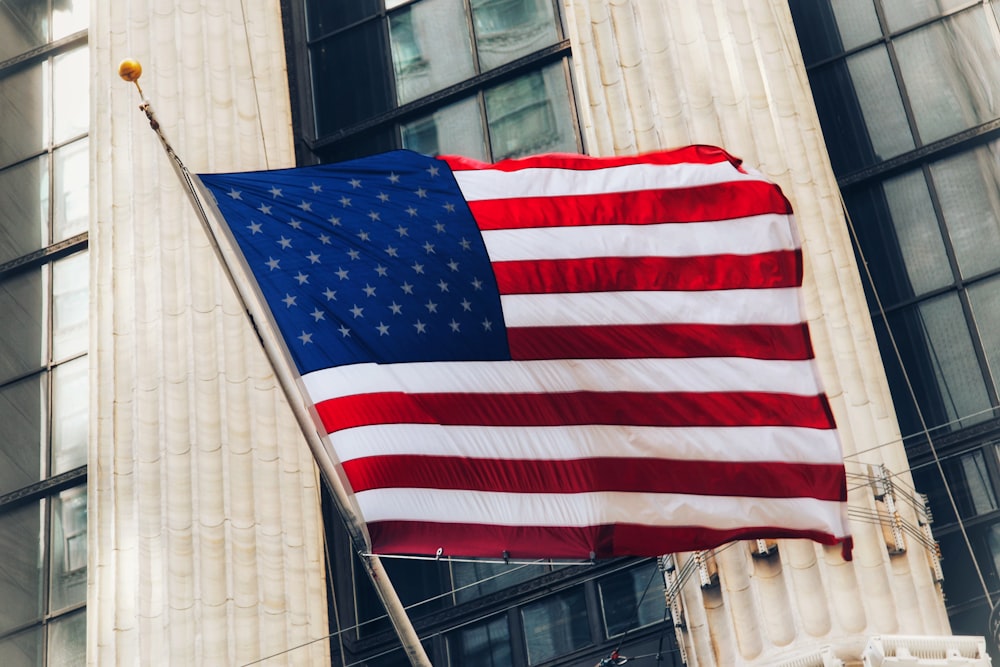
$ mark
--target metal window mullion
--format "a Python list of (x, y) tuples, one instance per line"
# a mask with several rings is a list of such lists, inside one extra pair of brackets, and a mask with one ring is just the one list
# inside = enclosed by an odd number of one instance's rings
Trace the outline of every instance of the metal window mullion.
[[(922, 146), (923, 142), (920, 136), (913, 111), (895, 51), (893, 40), (886, 37), (885, 42), (886, 51), (901, 100), (905, 117), (916, 147)], [(875, 0), (875, 11), (884, 37), (890, 35), (890, 31), (881, 0)], [(934, 22), (928, 20), (928, 24)]]

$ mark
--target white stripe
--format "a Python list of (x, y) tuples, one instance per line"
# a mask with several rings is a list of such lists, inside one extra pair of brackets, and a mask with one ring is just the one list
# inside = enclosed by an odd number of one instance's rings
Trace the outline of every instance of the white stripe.
[(802, 320), (798, 287), (786, 288), (681, 292), (620, 292), (519, 295), (502, 295), (501, 301), (506, 327), (611, 325), (622, 324), (799, 324)]
[(594, 194), (691, 187), (738, 181), (764, 181), (759, 175), (739, 172), (728, 161), (711, 164), (680, 164), (670, 165), (638, 164), (591, 170), (581, 170), (546, 168), (528, 168), (510, 172), (490, 169), (459, 171), (453, 172), (466, 201), (498, 199)]
[(580, 527), (617, 523), (625, 523), (652, 526), (708, 526), (722, 530), (753, 526), (778, 526), (792, 530), (817, 530), (843, 536), (842, 503), (808, 498), (757, 498), (676, 494), (609, 492), (570, 494), (519, 494), (454, 490), (393, 488), (365, 491), (355, 494), (367, 522), (390, 520), (520, 526)]
[(746, 255), (798, 248), (788, 216), (763, 215), (735, 220), (681, 224), (671, 223), (644, 225), (603, 225), (502, 230), (489, 230), (482, 233), (490, 259), (496, 261), (622, 256), (626, 257), (649, 256), (672, 257), (705, 256), (725, 254)]
[(519, 427), (446, 426), (426, 424), (381, 424), (341, 430), (329, 437), (341, 462), (372, 456), (415, 455), (510, 460), (550, 460), (596, 458), (638, 458), (694, 461), (701, 460), (733, 462), (784, 462), (840, 465), (842, 461), (841, 447), (835, 431), (794, 427), (696, 427), (681, 428), (595, 425), (523, 428)]
[(471, 362), (429, 362), (386, 364), (363, 363), (320, 370), (304, 375), (303, 382), (313, 403), (339, 397), (382, 392), (487, 394), (589, 392), (771, 392), (810, 396), (820, 394), (814, 375), (811, 361), (775, 361), (732, 357), (723, 358), (555, 360)]

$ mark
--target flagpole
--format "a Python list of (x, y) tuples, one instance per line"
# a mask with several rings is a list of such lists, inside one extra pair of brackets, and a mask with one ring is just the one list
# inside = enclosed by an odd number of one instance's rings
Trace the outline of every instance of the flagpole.
[(212, 247), (222, 266), (226, 277), (262, 343), (265, 353), (297, 422), (313, 453), (313, 457), (334, 494), (338, 509), (350, 535), (354, 548), (367, 569), (369, 577), (386, 610), (407, 655), (413, 667), (433, 667), (378, 555), (364, 555), (369, 551), (364, 526), (356, 512), (339, 472), (333, 463), (316, 429), (314, 420), (302, 400), (302, 396), (279, 343), (270, 326), (258, 326), (257, 322), (270, 322), (255, 293), (246, 286), (246, 281), (238, 281), (219, 241), (219, 237), (205, 208), (194, 177), (185, 166), (163, 133), (154, 113), (139, 84), (142, 68), (138, 61), (126, 58), (119, 66), (119, 77), (135, 85), (141, 100), (140, 110), (144, 113), (157, 136), (187, 194)]

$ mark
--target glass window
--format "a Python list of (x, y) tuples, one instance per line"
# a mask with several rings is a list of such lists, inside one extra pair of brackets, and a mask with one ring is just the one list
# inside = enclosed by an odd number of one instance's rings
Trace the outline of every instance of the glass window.
[(568, 653), (591, 643), (588, 617), (584, 589), (580, 586), (552, 595), (523, 607), (521, 611), (529, 664), (534, 665)]
[(447, 634), (446, 641), (448, 656), (448, 664), (452, 667), (462, 667), (475, 665), (477, 667), (507, 667), (513, 663), (507, 616), (499, 616), (483, 622), (467, 626)]
[(977, 7), (902, 36), (893, 42), (922, 143), (929, 143), (997, 117), (1000, 110), (1000, 56), (981, 8)]
[(50, 558), (49, 605), (50, 611), (56, 611), (86, 601), (87, 565), (87, 502), (86, 487), (81, 486), (61, 492), (52, 502)]
[(89, 0), (60, 0), (53, 3), (52, 26), (52, 39), (57, 40), (88, 28), (89, 18)]
[(930, 169), (948, 231), (962, 275), (971, 277), (1000, 267), (1000, 211), (1000, 157), (999, 144), (993, 143), (986, 147), (980, 148), (931, 164)]
[(36, 269), (23, 272), (0, 282), (0, 332), (0, 382), (40, 369), (48, 350), (44, 344), (44, 318), (45, 289), (42, 270)]
[(42, 45), (47, 42), (47, 8), (48, 4), (46, 0), (22, 0), (15, 2), (5, 2), (0, 5), (0, 62)]
[(35, 627), (0, 640), (0, 665), (11, 667), (35, 667), (41, 663), (42, 655), (42, 627)]
[(368, 18), (375, 16), (380, 9), (381, 0), (305, 0), (306, 19), (309, 38), (315, 39), (331, 32)]
[(43, 444), (45, 437), (44, 407), (47, 403), (46, 377), (43, 373), (0, 388), (0, 495), (41, 480)]
[(42, 525), (41, 518), (41, 506), (38, 502), (0, 514), (0, 545), (18, 545), (14, 548), (6, 548), (0, 562), (0, 613), (0, 633), (40, 618), (42, 612), (41, 603), (41, 576), (40, 565), (42, 557), (41, 538)]
[(601, 579), (598, 583), (606, 636), (609, 638), (664, 620), (666, 611), (663, 578), (655, 562), (615, 573)]
[(451, 569), (455, 598), (459, 604), (508, 588), (550, 572), (552, 568), (547, 564), (508, 564), (484, 561), (482, 562), (451, 562)]
[(568, 91), (562, 65), (557, 63), (537, 72), (533, 72), (485, 91), (485, 105), (494, 160), (545, 152), (575, 152), (577, 147), (570, 109)]
[(88, 230), (89, 222), (89, 141), (85, 138), (54, 151), (54, 174), (53, 241), (63, 240)]
[(59, 143), (87, 132), (89, 125), (89, 94), (91, 81), (89, 75), (89, 48), (83, 47), (54, 58), (52, 63), (54, 99), (52, 105), (54, 117), (53, 141)]
[(47, 663), (48, 667), (77, 667), (86, 663), (86, 618), (85, 611), (81, 610), (52, 622), (48, 627), (48, 648)]
[(58, 474), (86, 464), (89, 411), (89, 392), (88, 373), (89, 363), (87, 357), (82, 357), (73, 361), (56, 367), (52, 375), (53, 388), (52, 423), (52, 462), (53, 474)]
[(471, 0), (472, 15), (475, 29), (477, 49), (481, 70), (486, 71), (558, 42), (557, 25), (550, 0)]
[(43, 156), (0, 171), (0, 264), (41, 248), (48, 240), (48, 158)]
[(436, 109), (433, 113), (401, 126), (402, 143), (403, 147), (428, 155), (460, 155), (486, 161), (488, 157), (482, 120), (477, 97), (471, 97), (456, 103)]
[(968, 293), (977, 332), (981, 340), (991, 378), (995, 388), (1000, 394), (1000, 277), (994, 277), (989, 280), (980, 282), (969, 288)]
[(969, 0), (882, 0), (883, 7), (890, 30), (894, 32), (916, 24), (926, 20), (935, 18), (961, 6), (970, 4)]
[(5, 166), (21, 160), (43, 150), (49, 142), (49, 114), (45, 111), (48, 91), (44, 74), (48, 66), (47, 62), (23, 69), (0, 79), (0, 116), (3, 120), (3, 128), (17, 128), (17, 132), (5, 132), (0, 143), (0, 166)]
[(790, 0), (789, 4), (794, 20), (804, 60), (807, 65), (835, 55), (881, 37), (881, 30), (872, 0), (839, 0), (828, 2), (817, 2), (813, 0)]
[(86, 352), (89, 338), (88, 325), (89, 293), (89, 254), (85, 251), (55, 262), (52, 267), (53, 275), (52, 336), (52, 358), (57, 361)]
[(389, 20), (391, 51), (396, 81), (397, 103), (402, 104), (414, 100), (475, 75), (468, 24), (460, 0), (422, 0), (391, 14)]

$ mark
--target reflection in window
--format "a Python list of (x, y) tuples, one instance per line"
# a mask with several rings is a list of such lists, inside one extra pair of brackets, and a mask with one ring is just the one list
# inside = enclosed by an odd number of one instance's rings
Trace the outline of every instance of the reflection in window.
[(89, 222), (89, 141), (85, 138), (57, 150), (53, 153), (54, 171), (53, 241), (59, 241), (87, 231)]
[(53, 58), (52, 65), (54, 98), (52, 104), (54, 119), (53, 142), (60, 143), (87, 132), (89, 124), (89, 94), (90, 90), (89, 63), (89, 49), (84, 47)]
[(485, 102), (494, 160), (545, 152), (573, 152), (576, 148), (575, 137), (570, 123), (568, 95), (560, 67), (556, 65), (539, 72), (533, 72), (485, 91)]
[(86, 464), (89, 409), (88, 357), (82, 357), (70, 362), (60, 365), (53, 370), (52, 441), (52, 473), (57, 474)]
[(0, 171), (0, 265), (42, 247), (48, 240), (48, 159), (43, 156)]
[(522, 617), (529, 664), (535, 665), (568, 653), (591, 643), (584, 589), (580, 586), (545, 598), (522, 608)]
[(615, 573), (602, 579), (598, 584), (606, 635), (608, 638), (664, 620), (666, 611), (662, 576), (655, 561), (644, 565)]
[[(439, 108), (432, 113), (401, 126), (402, 147), (428, 155), (460, 155), (476, 159), (487, 160), (487, 153), (479, 106), (478, 97), (474, 96), (447, 106)], [(446, 131), (437, 131), (444, 127)]]
[(52, 359), (57, 361), (86, 352), (88, 344), (89, 272), (89, 253), (81, 252), (54, 263), (52, 267), (53, 276), (52, 319)]
[(486, 71), (557, 42), (558, 36), (550, 0), (471, 0), (472, 11), (481, 70)]
[(86, 663), (86, 618), (85, 611), (81, 610), (49, 624), (47, 667), (76, 667)]
[(85, 487), (77, 487), (63, 492), (52, 501), (52, 519), (49, 597), (50, 610), (55, 611), (86, 601), (87, 562), (87, 500)]
[(911, 294), (919, 295), (951, 283), (953, 279), (939, 225), (922, 170), (884, 181), (883, 187), (895, 233), (911, 288)]
[(474, 666), (479, 667), (507, 667), (512, 664), (512, 656), (507, 616), (499, 616), (477, 624), (466, 626), (447, 635), (448, 664), (452, 667)]
[(468, 23), (459, 0), (424, 0), (389, 14), (389, 30), (398, 104), (404, 104), (475, 75)]

